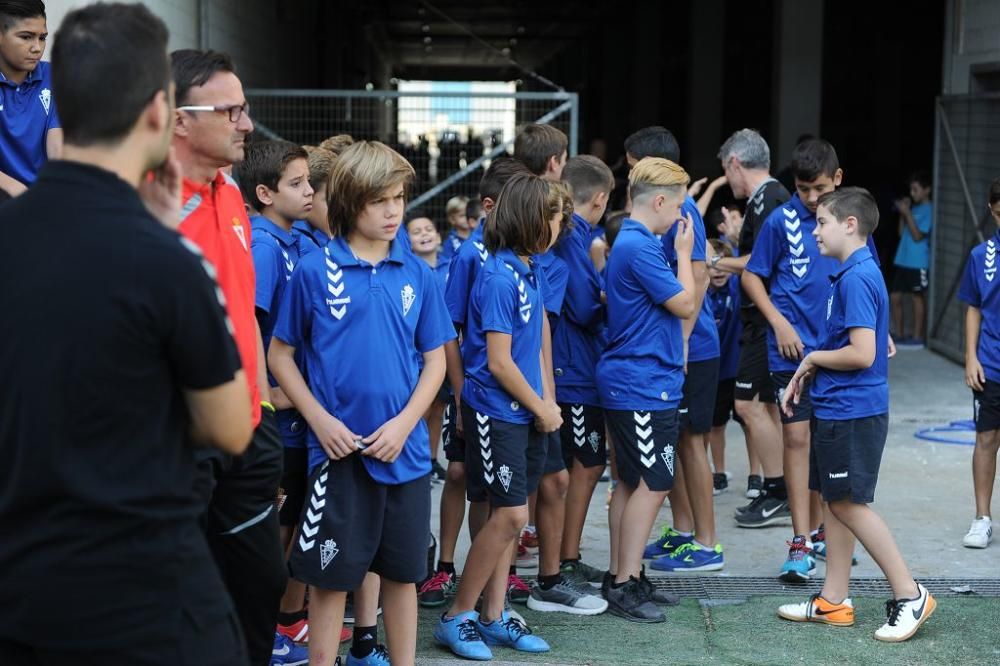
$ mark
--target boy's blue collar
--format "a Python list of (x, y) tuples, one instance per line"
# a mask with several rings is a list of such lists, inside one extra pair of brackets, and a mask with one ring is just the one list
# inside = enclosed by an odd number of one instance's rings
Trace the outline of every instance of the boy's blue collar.
[(832, 282), (838, 280), (850, 269), (864, 261), (873, 259), (869, 248), (865, 245), (855, 251), (845, 260), (841, 266), (840, 271), (829, 277)]
[(296, 241), (292, 234), (262, 215), (256, 215), (250, 219), (252, 229), (261, 229), (275, 236), (285, 245), (291, 245)]
[(531, 267), (527, 265), (509, 248), (503, 248), (494, 254), (497, 259), (514, 268), (515, 272), (520, 276), (526, 276), (532, 273)]
[[(372, 265), (367, 262), (358, 258), (348, 244), (345, 237), (340, 236), (334, 236), (327, 245), (328, 254), (341, 266), (363, 266)], [(394, 240), (390, 242), (390, 248), (387, 257), (378, 264), (388, 261), (398, 264), (404, 264), (406, 251), (398, 241)]]

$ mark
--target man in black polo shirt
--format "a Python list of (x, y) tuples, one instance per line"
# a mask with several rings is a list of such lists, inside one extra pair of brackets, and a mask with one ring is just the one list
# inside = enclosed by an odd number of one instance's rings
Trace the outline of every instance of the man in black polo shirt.
[(0, 373), (8, 382), (0, 397), (0, 660), (0, 664), (246, 665), (246, 649), (236, 616), (197, 521), (192, 440), (238, 454), (251, 439), (251, 421), (247, 385), (208, 264), (168, 225), (178, 223), (180, 178), (176, 161), (167, 158), (174, 114), (165, 25), (140, 4), (92, 5), (66, 15), (53, 48), (54, 88), (61, 101), (66, 143), (62, 161), (49, 162), (30, 191), (0, 208), (5, 243), (0, 244)]

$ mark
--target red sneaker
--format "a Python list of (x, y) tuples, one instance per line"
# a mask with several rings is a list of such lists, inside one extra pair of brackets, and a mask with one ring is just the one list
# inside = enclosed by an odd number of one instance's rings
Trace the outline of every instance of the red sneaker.
[(521, 535), (520, 541), (520, 545), (528, 549), (533, 549), (537, 550), (539, 546), (537, 532), (533, 531), (524, 530)]
[(351, 641), (353, 636), (353, 630), (346, 627), (342, 627), (340, 638), (340, 642), (343, 643)]
[(519, 576), (511, 574), (508, 579), (508, 597), (511, 602), (521, 604), (526, 604), (531, 592), (530, 588)]
[(307, 619), (304, 619), (290, 625), (285, 625), (277, 624), (276, 631), (296, 643), (307, 643), (309, 636), (309, 627)]

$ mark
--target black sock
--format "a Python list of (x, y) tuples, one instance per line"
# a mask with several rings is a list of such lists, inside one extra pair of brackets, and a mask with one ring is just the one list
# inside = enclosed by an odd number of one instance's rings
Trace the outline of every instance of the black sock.
[(355, 658), (361, 659), (369, 655), (373, 651), (377, 644), (377, 626), (365, 627), (361, 627), (355, 626), (353, 632), (353, 640), (351, 652)]
[(517, 574), (516, 565), (511, 565), (509, 568), (509, 575), (513, 576)]
[(285, 626), (288, 626), (305, 619), (307, 613), (305, 609), (302, 610), (288, 613), (283, 612), (279, 612), (278, 619), (278, 624)]
[(614, 589), (620, 589), (626, 585), (631, 581), (627, 581), (620, 583), (614, 582), (612, 579), (611, 588)]
[(581, 562), (581, 557), (579, 554), (577, 557), (573, 558), (561, 559), (561, 566), (568, 564), (575, 564)]
[(561, 574), (557, 573), (552, 575), (538, 575), (537, 578), (538, 585), (544, 590), (548, 590), (560, 582), (562, 578)]
[(455, 576), (456, 572), (455, 566), (453, 562), (446, 562), (441, 559), (438, 563), (437, 569), (438, 573), (443, 571), (448, 573)]
[(778, 476), (780, 477), (766, 478), (765, 477), (763, 486), (766, 493), (770, 496), (780, 500), (787, 500), (787, 495), (784, 476)]

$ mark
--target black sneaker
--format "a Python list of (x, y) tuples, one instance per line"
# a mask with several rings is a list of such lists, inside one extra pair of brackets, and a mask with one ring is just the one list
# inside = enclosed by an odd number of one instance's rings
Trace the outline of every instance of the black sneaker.
[(680, 597), (667, 591), (658, 589), (645, 575), (645, 565), (641, 569), (639, 582), (643, 587), (646, 594), (652, 602), (658, 605), (674, 606), (680, 604)]
[(785, 521), (791, 516), (787, 499), (778, 499), (765, 494), (755, 500), (745, 512), (736, 514), (736, 526), (747, 528), (759, 528)]
[(713, 473), (713, 494), (718, 495), (728, 489), (728, 479), (726, 473)]
[(659, 623), (665, 621), (665, 616), (650, 599), (640, 581), (632, 576), (629, 581), (619, 588), (611, 587), (608, 593), (608, 612), (636, 623)]
[(608, 571), (605, 571), (602, 579), (600, 591), (601, 596), (606, 600), (608, 599), (608, 593), (610, 589), (611, 584), (614, 582), (615, 576)]
[(750, 475), (748, 478), (747, 489), (745, 497), (752, 500), (757, 498), (762, 494), (763, 486), (763, 478), (758, 475)]
[(432, 463), (432, 479), (436, 479), (437, 481), (441, 482), (445, 481), (446, 477), (446, 471), (440, 464), (436, 459)]
[(737, 517), (748, 512), (757, 511), (760, 505), (760, 504), (764, 502), (766, 495), (762, 490), (761, 493), (755, 498), (746, 504), (736, 508), (735, 513)]

